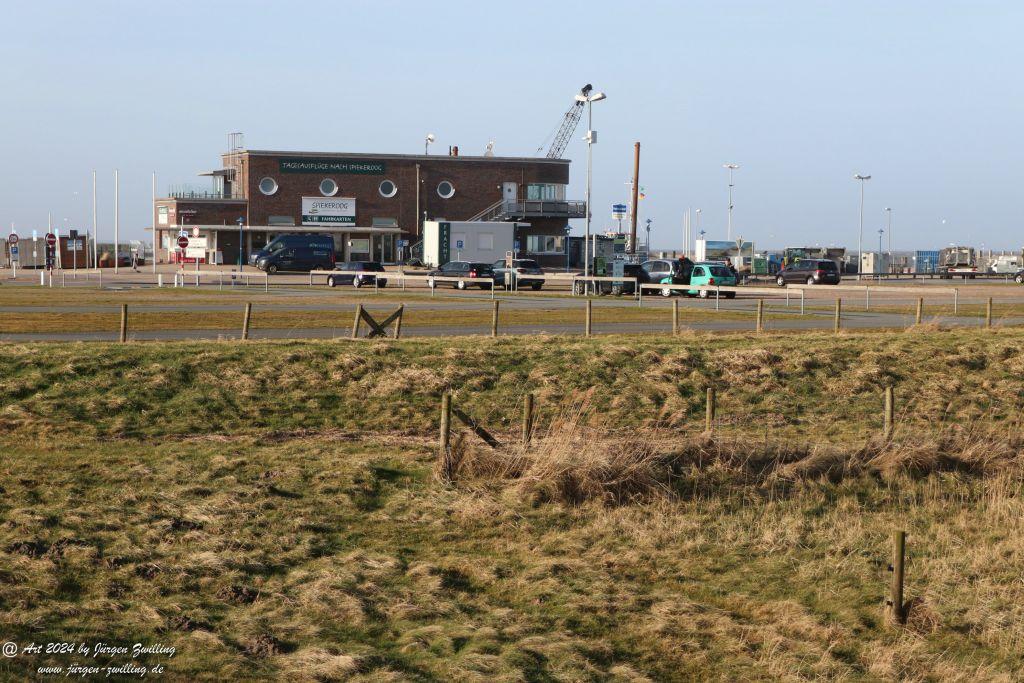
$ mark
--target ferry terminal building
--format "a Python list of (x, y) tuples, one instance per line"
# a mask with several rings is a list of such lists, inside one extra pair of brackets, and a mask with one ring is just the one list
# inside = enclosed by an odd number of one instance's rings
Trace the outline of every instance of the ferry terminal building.
[(519, 257), (534, 258), (547, 267), (565, 266), (569, 252), (569, 219), (585, 217), (585, 202), (566, 199), (570, 161), (560, 159), (458, 155), (457, 147), (448, 156), (272, 151), (238, 149), (221, 155), (222, 168), (199, 174), (212, 180), (209, 190), (183, 186), (172, 187), (166, 197), (155, 199), (153, 222), (158, 263), (183, 260), (175, 245), (179, 231), (198, 232), (208, 263), (238, 264), (240, 248), (243, 261), (278, 235), (315, 232), (333, 234), (338, 260), (373, 260), (390, 263), (406, 259), (421, 239), (424, 220), (483, 220), (507, 223), (520, 247)]

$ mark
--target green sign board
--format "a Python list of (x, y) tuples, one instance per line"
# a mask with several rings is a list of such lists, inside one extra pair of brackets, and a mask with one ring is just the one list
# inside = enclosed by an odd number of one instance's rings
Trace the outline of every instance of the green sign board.
[(439, 234), (439, 247), (438, 251), (439, 261), (438, 266), (444, 265), (450, 261), (451, 252), (451, 227), (449, 222), (441, 222), (439, 225), (438, 236)]
[(354, 159), (300, 158), (280, 158), (279, 163), (279, 168), (282, 173), (318, 173), (341, 174), (379, 175), (385, 174), (386, 166), (383, 161)]

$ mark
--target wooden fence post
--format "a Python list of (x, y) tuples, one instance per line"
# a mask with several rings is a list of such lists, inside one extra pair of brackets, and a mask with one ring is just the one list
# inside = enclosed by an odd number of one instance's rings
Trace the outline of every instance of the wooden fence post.
[(358, 333), (363, 312), (363, 308), (362, 304), (358, 304), (356, 309), (351, 338), (354, 339), (358, 338)]
[(528, 445), (532, 439), (534, 411), (534, 395), (531, 393), (526, 393), (524, 401), (522, 433), (522, 439), (523, 445)]
[(756, 313), (756, 332), (759, 334), (763, 332), (763, 299), (758, 299)]
[(498, 335), (499, 306), (500, 300), (494, 300), (493, 303), (492, 321), (491, 328), (491, 337), (497, 337)]
[(922, 322), (923, 308), (924, 301), (923, 297), (919, 297), (916, 305), (915, 322), (916, 325), (920, 325)]
[(883, 431), (884, 437), (889, 440), (892, 436), (894, 425), (894, 387), (890, 385), (885, 387), (884, 398), (884, 408)]
[(586, 302), (585, 315), (585, 336), (591, 336), (592, 328), (592, 300), (588, 299)]
[(128, 308), (127, 304), (122, 304), (121, 309), (120, 326), (119, 339), (120, 343), (127, 343), (128, 318)]
[(245, 305), (242, 329), (242, 340), (248, 340), (249, 336), (250, 323), (252, 306), (251, 302)]
[(396, 340), (400, 338), (402, 322), (403, 317), (404, 313), (404, 302), (399, 307), (399, 314), (396, 321), (395, 331), (395, 335), (394, 337)]
[(450, 446), (451, 424), (452, 410), (450, 392), (446, 391), (442, 396), (441, 407), (439, 445), (440, 469), (441, 479), (446, 483), (451, 483), (454, 478), (454, 471), (453, 460)]
[(892, 611), (892, 615), (897, 624), (902, 624), (906, 623), (906, 614), (904, 608), (904, 583), (905, 571), (904, 567), (905, 551), (905, 542), (906, 536), (905, 531), (895, 531), (893, 535), (893, 561), (890, 569), (893, 573), (890, 591), (889, 605)]
[(678, 299), (673, 299), (672, 326), (672, 334), (674, 335), (678, 334), (679, 326), (679, 303)]
[(991, 328), (992, 322), (993, 298), (989, 297), (986, 304), (985, 323), (985, 328)]
[(841, 299), (837, 298), (835, 303), (834, 322), (834, 332), (837, 333), (841, 330)]
[(706, 403), (705, 426), (705, 431), (709, 433), (713, 431), (714, 422), (716, 410), (716, 394), (714, 386), (708, 386), (706, 392)]

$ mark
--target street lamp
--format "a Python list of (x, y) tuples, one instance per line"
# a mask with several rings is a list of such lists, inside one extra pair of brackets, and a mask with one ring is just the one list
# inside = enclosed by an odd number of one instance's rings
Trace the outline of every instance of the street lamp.
[(882, 249), (882, 238), (885, 231), (882, 227), (878, 229), (879, 241), (879, 261), (881, 261)]
[(576, 101), (586, 103), (588, 111), (588, 129), (585, 139), (587, 143), (587, 175), (586, 198), (586, 234), (584, 255), (585, 259), (584, 267), (584, 277), (590, 276), (590, 261), (592, 248), (590, 244), (591, 232), (590, 228), (591, 220), (592, 159), (592, 147), (596, 142), (596, 132), (592, 127), (592, 103), (607, 98), (603, 92), (595, 92), (591, 94), (580, 94), (575, 97)]
[(727, 163), (722, 166), (729, 170), (729, 198), (728, 215), (727, 238), (731, 240), (732, 213), (733, 211), (733, 186), (734, 188), (733, 175), (734, 171), (739, 168), (739, 165), (731, 163)]
[(647, 255), (646, 257), (649, 261), (650, 257), (650, 235), (652, 219), (647, 217), (646, 222), (646, 251)]
[(871, 175), (854, 174), (853, 179), (860, 181), (860, 214), (859, 227), (858, 250), (858, 280), (861, 279), (861, 273), (863, 264), (862, 251), (864, 212), (864, 185), (866, 181), (871, 179)]
[(236, 221), (239, 227), (239, 249), (238, 268), (240, 272), (243, 270), (243, 232), (244, 218), (239, 216)]
[(888, 234), (888, 249), (890, 260), (890, 265), (891, 265), (893, 256), (892, 245), (892, 230), (891, 226), (892, 212), (892, 208), (888, 207), (884, 207), (887, 215), (887, 221), (886, 230)]
[(425, 155), (429, 155), (429, 145), (436, 140), (435, 135), (431, 133), (428, 133), (425, 139)]

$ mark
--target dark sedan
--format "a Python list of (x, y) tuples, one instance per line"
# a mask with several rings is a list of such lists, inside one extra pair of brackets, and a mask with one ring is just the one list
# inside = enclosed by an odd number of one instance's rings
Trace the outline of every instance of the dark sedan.
[(837, 265), (833, 260), (803, 259), (794, 263), (786, 265), (776, 276), (776, 284), (782, 288), (788, 284), (805, 284), (810, 285), (829, 284), (836, 285), (840, 284), (841, 276)]
[(333, 287), (340, 285), (351, 285), (356, 288), (366, 285), (381, 287), (385, 287), (387, 283), (386, 279), (376, 274), (386, 272), (381, 263), (365, 261), (336, 263), (335, 270), (344, 272), (328, 275), (327, 280), (328, 286)]
[(494, 261), (493, 268), (496, 279), (500, 282), (505, 282), (507, 288), (511, 284), (506, 279), (506, 275), (512, 272), (515, 276), (514, 286), (517, 288), (530, 287), (535, 291), (543, 288), (544, 279), (529, 278), (530, 275), (544, 275), (543, 271), (535, 260), (529, 259), (514, 259), (511, 267), (506, 265), (506, 260)]
[(492, 289), (492, 279), (496, 277), (491, 263), (482, 263), (454, 261), (445, 264), (439, 268), (429, 272), (428, 276), (434, 277), (455, 278), (460, 278), (454, 281), (445, 280), (437, 282), (438, 285), (449, 284), (458, 289), (463, 290), (470, 286), (476, 286), (482, 289)]

